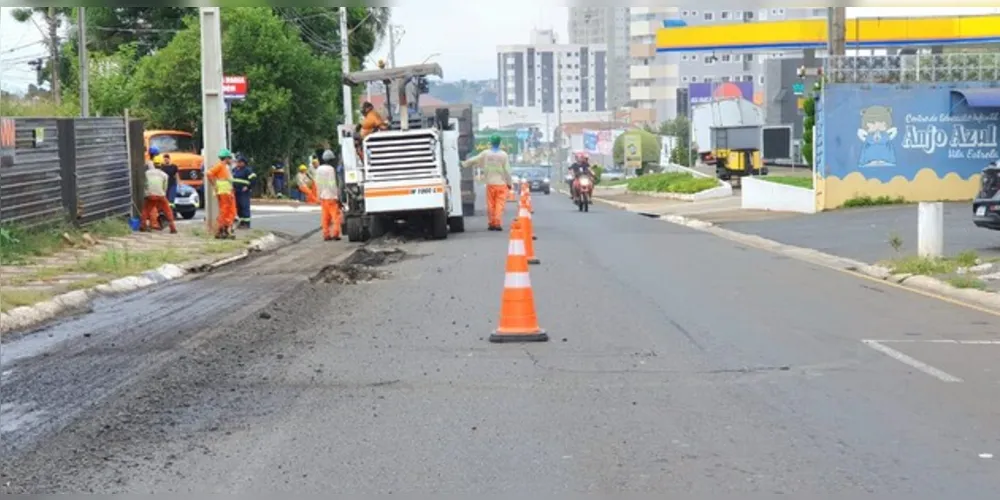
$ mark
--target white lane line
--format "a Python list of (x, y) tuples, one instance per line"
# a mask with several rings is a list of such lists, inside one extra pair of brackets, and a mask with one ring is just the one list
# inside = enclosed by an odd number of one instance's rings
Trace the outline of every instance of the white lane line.
[(893, 340), (878, 340), (877, 342), (884, 344), (889, 343), (918, 343), (941, 344), (968, 345), (1000, 345), (1000, 340), (963, 340), (941, 339), (929, 339), (925, 340), (913, 339), (895, 339)]
[(869, 347), (890, 357), (945, 382), (954, 383), (963, 382), (963, 380), (939, 369), (922, 362), (901, 352), (886, 346), (875, 340), (863, 340), (862, 342)]

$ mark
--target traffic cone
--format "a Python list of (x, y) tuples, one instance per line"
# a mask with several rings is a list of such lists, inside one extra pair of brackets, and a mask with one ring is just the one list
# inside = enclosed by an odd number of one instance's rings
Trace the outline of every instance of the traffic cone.
[(506, 264), (504, 287), (502, 296), (500, 316), (497, 328), (488, 340), (493, 343), (518, 342), (544, 342), (549, 340), (546, 332), (539, 327), (534, 304), (534, 298), (529, 275), (527, 254), (520, 221), (515, 221), (512, 225)]
[(527, 208), (522, 206), (519, 211), (519, 216), (517, 221), (520, 225), (520, 227), (525, 244), (525, 248), (528, 264), (539, 264), (540, 260), (535, 256), (534, 251), (533, 242), (534, 238), (533, 233), (533, 227), (531, 215)]

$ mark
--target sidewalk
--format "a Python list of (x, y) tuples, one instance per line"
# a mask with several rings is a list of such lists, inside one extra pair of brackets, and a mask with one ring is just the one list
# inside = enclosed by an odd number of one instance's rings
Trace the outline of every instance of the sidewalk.
[(669, 220), (691, 220), (794, 247), (803, 248), (872, 265), (880, 264), (910, 274), (926, 275), (940, 279), (960, 288), (974, 288), (1000, 293), (1000, 233), (977, 228), (970, 222), (971, 211), (967, 203), (945, 203), (945, 259), (935, 264), (916, 257), (917, 229), (917, 206), (912, 204), (836, 210), (812, 215), (740, 209), (740, 196), (699, 202), (680, 202), (633, 195), (611, 195), (594, 198), (633, 212)]
[[(171, 234), (167, 231), (148, 233), (131, 233), (126, 229), (113, 236), (65, 235), (59, 245), (37, 251), (42, 255), (8, 259), (0, 269), (0, 312), (7, 313), (24, 306), (34, 306), (71, 292), (89, 290), (119, 279), (139, 275), (168, 266), (169, 275), (161, 280), (178, 278), (189, 270), (244, 253), (251, 242), (269, 234), (260, 230), (238, 231), (236, 240), (217, 240), (208, 236), (203, 227), (186, 225), (178, 227), (178, 234)], [(8, 325), (3, 325), (3, 331), (8, 330)]]

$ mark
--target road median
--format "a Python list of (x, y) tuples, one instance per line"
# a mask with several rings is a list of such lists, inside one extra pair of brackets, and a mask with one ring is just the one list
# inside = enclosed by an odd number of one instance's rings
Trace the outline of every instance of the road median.
[(0, 269), (0, 334), (32, 328), (63, 314), (84, 309), (97, 297), (130, 292), (183, 277), (191, 273), (204, 272), (244, 259), (256, 252), (272, 249), (285, 243), (284, 239), (262, 231), (240, 231), (236, 240), (216, 240), (208, 236), (202, 227), (182, 227), (177, 235), (164, 232), (132, 233), (123, 221), (103, 221), (87, 232), (61, 228), (49, 228), (16, 235), (4, 244), (4, 265)]

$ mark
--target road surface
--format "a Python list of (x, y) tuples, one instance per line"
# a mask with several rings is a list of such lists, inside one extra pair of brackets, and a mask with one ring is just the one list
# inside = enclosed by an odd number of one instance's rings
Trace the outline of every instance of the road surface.
[(468, 221), (469, 231), (443, 242), (388, 240), (361, 255), (376, 267), (345, 266), (321, 269), (352, 245), (310, 239), (277, 254), (216, 274), (100, 305), (93, 314), (6, 343), (3, 368), (3, 492), (350, 493), (484, 493), (637, 492), (715, 496), (728, 493), (849, 494), (871, 493), (950, 498), (988, 498), (1000, 489), (1000, 317), (744, 246), (700, 232), (600, 206), (578, 214), (564, 196), (535, 196), (538, 266), (531, 267), (538, 317), (553, 340), (539, 345), (494, 345), (486, 341), (497, 321), (508, 234), (487, 232), (482, 216)]

